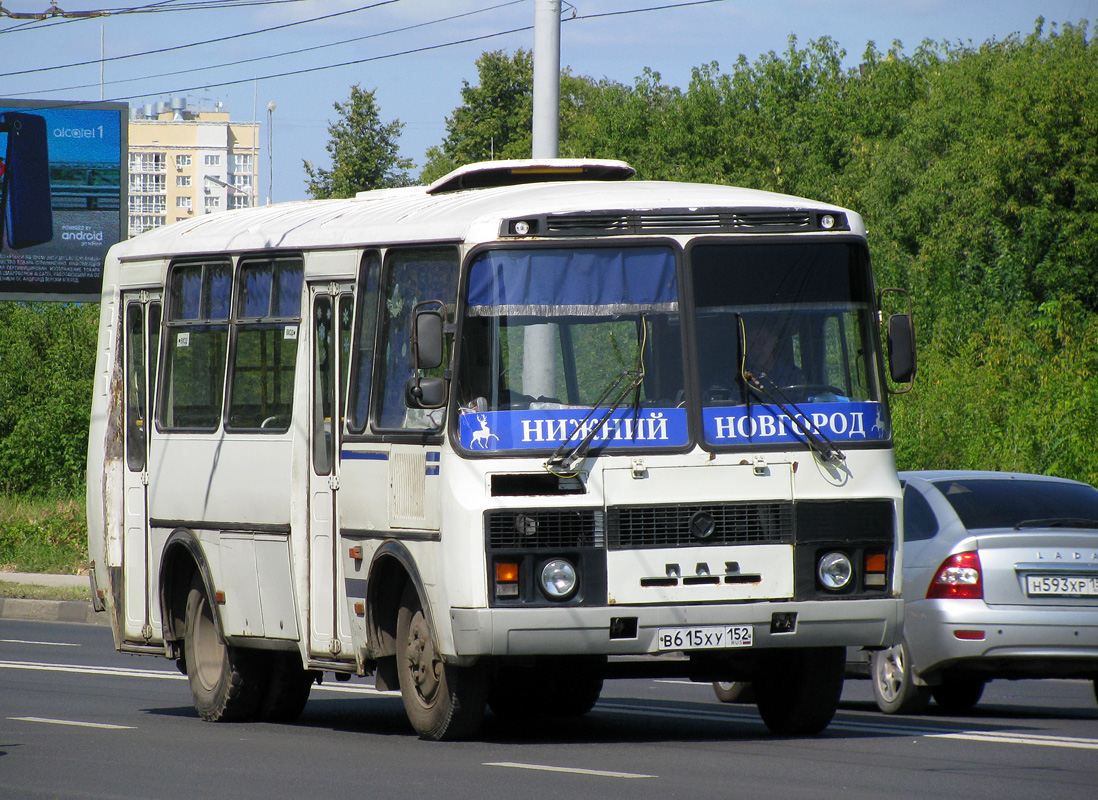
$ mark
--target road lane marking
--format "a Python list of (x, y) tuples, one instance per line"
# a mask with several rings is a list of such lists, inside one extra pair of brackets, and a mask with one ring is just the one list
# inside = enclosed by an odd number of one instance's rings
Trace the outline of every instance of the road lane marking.
[(103, 723), (95, 723), (71, 720), (66, 720), (36, 717), (9, 717), (8, 719), (12, 721), (20, 721), (42, 723), (67, 726), (83, 727), (100, 729), (115, 730), (128, 730), (135, 729), (135, 726), (128, 726)]
[(400, 696), (399, 690), (378, 690), (372, 686), (364, 685), (334, 685), (322, 684), (313, 687), (313, 691), (320, 691), (337, 692), (378, 696)]
[(20, 644), (27, 645), (45, 646), (68, 647), (80, 647), (81, 645), (75, 643), (59, 642), (40, 641), (13, 639), (0, 639), (0, 643)]
[(66, 665), (35, 662), (7, 661), (0, 661), (0, 668), (60, 672), (78, 674), (89, 674), (144, 678), (169, 679), (179, 679), (186, 680), (186, 676), (174, 671), (160, 670), (144, 670), (86, 665)]
[(590, 776), (619, 778), (627, 779), (655, 778), (659, 776), (653, 775), (575, 768), (521, 763), (522, 762), (485, 762), (484, 766), (490, 766), (550, 772), (574, 774)]
[[(174, 670), (145, 670), (126, 668), (103, 667), (88, 665), (67, 665), (38, 662), (0, 661), (0, 668), (62, 672), (77, 674), (89, 674), (125, 677), (182, 680), (188, 677)], [(327, 684), (315, 686), (313, 691), (318, 691), (383, 696), (399, 696), (399, 690), (380, 690), (368, 685), (335, 685)]]
[[(905, 736), (962, 740), (978, 742), (1047, 746), (1073, 749), (1098, 750), (1098, 739), (1093, 739), (1012, 732), (965, 730), (960, 731), (928, 726), (890, 725), (851, 721), (835, 720), (826, 729), (862, 733), (875, 733), (890, 736)], [(676, 712), (599, 703), (595, 709), (628, 715), (654, 717), (675, 717), (694, 720), (741, 722), (762, 724), (761, 718), (750, 712), (739, 713), (730, 711)]]
[[(968, 730), (957, 731), (938, 727), (903, 725), (890, 725), (878, 723), (834, 720), (828, 730), (883, 734), (889, 736), (906, 736), (964, 740), (978, 742), (1043, 746), (1089, 750), (1098, 750), (1098, 739), (1053, 736), (1027, 733)], [(621, 705), (610, 702), (600, 702), (594, 710), (632, 716), (743, 723), (763, 725), (756, 712), (750, 711), (737, 711), (716, 707), (712, 710), (692, 710), (688, 712)], [(37, 662), (0, 661), (0, 668), (157, 679), (186, 680), (186, 676), (175, 671), (163, 670), (145, 670), (85, 665), (66, 665)], [(400, 692), (379, 690), (369, 685), (329, 685), (314, 687), (319, 691), (375, 696), (396, 696)], [(522, 768), (538, 769), (536, 765)]]

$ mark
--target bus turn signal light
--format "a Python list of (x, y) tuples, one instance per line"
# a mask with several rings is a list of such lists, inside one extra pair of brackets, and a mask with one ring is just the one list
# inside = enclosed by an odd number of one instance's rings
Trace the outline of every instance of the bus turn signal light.
[(495, 593), (497, 597), (517, 597), (519, 593), (519, 563), (501, 562), (495, 564), (495, 572), (496, 584)]
[(865, 586), (885, 586), (887, 582), (886, 574), (887, 570), (887, 556), (883, 553), (866, 553), (864, 561)]

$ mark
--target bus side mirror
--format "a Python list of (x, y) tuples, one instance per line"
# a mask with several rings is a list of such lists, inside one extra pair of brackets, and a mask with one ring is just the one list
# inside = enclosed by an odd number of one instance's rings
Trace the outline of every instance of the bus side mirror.
[(6, 227), (8, 245), (13, 249), (21, 249), (50, 241), (53, 237), (52, 203), (49, 172), (47, 132), (44, 116), (19, 112), (0, 113), (0, 133), (7, 133), (6, 157), (0, 168), (0, 242), (2, 244)]
[(444, 304), (440, 301), (427, 301), (416, 305), (413, 312), (411, 343), (412, 366), (415, 373), (406, 383), (405, 396), (406, 405), (411, 408), (435, 409), (445, 405), (448, 392), (448, 381), (442, 377), (424, 377), (420, 375), (420, 370), (433, 370), (442, 366), (444, 358)]
[(915, 377), (917, 366), (916, 360), (915, 337), (912, 317), (908, 314), (895, 314), (888, 318), (887, 341), (889, 359), (890, 375), (893, 382), (900, 383), (911, 383)]
[[(438, 368), (443, 363), (444, 329), (442, 310), (438, 308), (430, 309), (424, 308), (425, 302), (415, 306), (412, 335), (413, 367), (418, 370), (429, 370)], [(437, 301), (428, 301), (428, 304), (433, 304)]]

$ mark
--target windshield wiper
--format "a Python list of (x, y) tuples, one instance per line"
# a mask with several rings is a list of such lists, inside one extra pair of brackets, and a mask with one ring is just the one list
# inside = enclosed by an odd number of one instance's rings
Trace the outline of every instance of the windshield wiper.
[(740, 374), (747, 388), (755, 391), (763, 398), (779, 408), (799, 430), (809, 447), (818, 454), (823, 461), (845, 461), (845, 454), (838, 448), (821, 432), (813, 430), (806, 414), (793, 402), (783, 395), (780, 389), (763, 373), (757, 376), (746, 368), (746, 337), (742, 318), (737, 314), (739, 346), (741, 355)]
[[(573, 477), (576, 469), (582, 461), (589, 446), (604, 424), (620, 406), (630, 392), (636, 389), (644, 379), (644, 369), (622, 371), (608, 384), (585, 417), (562, 442), (546, 462), (545, 467), (548, 471), (560, 477)], [(607, 411), (596, 424), (590, 427), (586, 435), (572, 446), (568, 447), (576, 432), (582, 430), (601, 405), (617, 389), (617, 394)]]
[(1083, 518), (1045, 518), (1043, 519), (1030, 519), (1021, 521), (1012, 527), (1017, 530), (1032, 528), (1075, 528), (1098, 529), (1098, 520)]

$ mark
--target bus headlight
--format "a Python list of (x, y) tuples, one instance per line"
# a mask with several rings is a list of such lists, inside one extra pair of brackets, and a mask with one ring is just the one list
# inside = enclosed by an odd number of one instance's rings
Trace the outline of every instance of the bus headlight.
[(854, 574), (853, 566), (850, 559), (844, 552), (829, 552), (820, 558), (817, 569), (817, 575), (822, 586), (830, 591), (838, 591), (844, 589), (850, 584)]
[(540, 573), (540, 583), (543, 593), (552, 600), (564, 600), (570, 597), (575, 592), (578, 583), (576, 569), (570, 562), (564, 559), (553, 559), (544, 564)]

